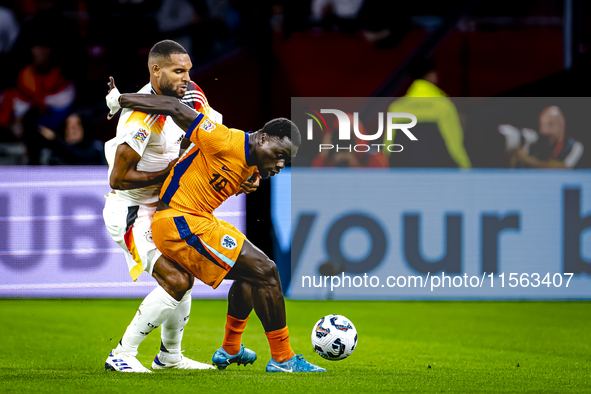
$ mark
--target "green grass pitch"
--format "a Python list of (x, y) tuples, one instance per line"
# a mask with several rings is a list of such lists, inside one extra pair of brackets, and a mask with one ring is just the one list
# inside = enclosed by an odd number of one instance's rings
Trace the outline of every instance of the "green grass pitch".
[[(222, 371), (158, 371), (152, 374), (127, 374), (104, 371), (104, 362), (109, 352), (117, 343), (139, 304), (140, 300), (0, 300), (0, 314), (4, 323), (0, 334), (0, 392), (31, 392), (192, 393), (291, 392), (298, 393), (321, 392), (351, 393), (372, 392), (492, 392), (591, 392), (591, 302), (399, 302), (287, 301), (288, 322), (293, 349), (314, 363), (326, 368), (328, 373), (306, 374), (267, 374), (264, 369), (270, 355), (262, 327), (253, 313), (242, 341), (258, 353), (258, 361), (246, 367), (233, 365)], [(195, 300), (184, 338), (185, 356), (207, 363), (222, 341), (226, 306), (225, 301)], [(330, 313), (344, 314), (357, 326), (359, 337), (358, 347), (349, 358), (336, 362), (324, 360), (314, 353), (310, 341), (311, 329), (318, 318)], [(138, 358), (147, 367), (159, 349), (159, 328), (142, 343)]]

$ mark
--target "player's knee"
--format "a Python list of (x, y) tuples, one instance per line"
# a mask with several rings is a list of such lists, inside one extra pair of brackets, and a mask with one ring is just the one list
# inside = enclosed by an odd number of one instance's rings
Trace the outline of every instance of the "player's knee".
[(173, 297), (178, 300), (182, 299), (185, 293), (192, 287), (194, 278), (189, 274), (185, 272), (178, 272), (169, 277), (168, 280), (169, 287)]
[(279, 282), (279, 278), (278, 269), (274, 261), (267, 258), (261, 259), (257, 262), (258, 269), (259, 267), (260, 276), (259, 280), (261, 285), (273, 287), (277, 286)]

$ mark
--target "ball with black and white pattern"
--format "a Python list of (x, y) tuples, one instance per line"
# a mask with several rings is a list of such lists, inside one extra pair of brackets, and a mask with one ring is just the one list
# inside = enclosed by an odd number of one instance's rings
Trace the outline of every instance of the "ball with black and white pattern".
[(339, 315), (328, 315), (321, 318), (314, 326), (311, 337), (313, 348), (323, 358), (334, 361), (343, 359), (349, 356), (354, 350), (357, 344), (358, 337), (356, 328), (350, 320), (343, 316)]

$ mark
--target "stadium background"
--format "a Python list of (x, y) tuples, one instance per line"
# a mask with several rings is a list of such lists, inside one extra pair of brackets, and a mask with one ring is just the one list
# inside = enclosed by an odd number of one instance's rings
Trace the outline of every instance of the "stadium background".
[[(457, 1), (440, 5), (427, 2), (385, 4), (375, 1), (360, 2), (356, 14), (331, 2), (268, 2), (252, 8), (232, 1), (107, 1), (103, 2), (75, 1), (3, 1), (21, 27), (12, 45), (3, 45), (1, 69), (5, 105), (8, 91), (18, 85), (19, 71), (30, 63), (32, 46), (48, 46), (51, 51), (51, 62), (75, 85), (76, 99), (67, 110), (86, 114), (95, 126), (87, 130), (90, 138), (103, 142), (115, 135), (116, 119), (108, 123), (103, 99), (108, 76), (113, 75), (122, 93), (137, 91), (146, 81), (146, 55), (153, 43), (164, 38), (178, 39), (188, 47), (193, 61), (192, 77), (203, 89), (213, 107), (224, 115), (225, 123), (247, 130), (256, 130), (271, 117), (290, 116), (290, 97), (394, 97), (402, 95), (411, 82), (412, 64), (426, 58), (434, 59), (441, 89), (452, 97), (528, 96), (563, 97), (586, 96), (591, 88), (588, 66), (591, 32), (585, 22), (590, 7), (585, 1)], [(41, 246), (29, 219), (8, 218), (35, 216), (34, 209), (15, 202), (29, 201), (37, 191), (31, 185), (22, 196), (9, 182), (28, 180), (26, 166), (15, 172), (4, 166), (5, 200), (5, 222), (15, 227), (10, 238), (10, 226), (4, 227), (4, 271), (18, 275), (6, 260), (29, 252), (40, 258), (39, 248), (58, 249), (110, 248), (105, 240), (80, 246), (68, 239), (68, 229), (52, 237), (49, 245)], [(271, 182), (263, 181), (257, 193), (246, 198), (247, 214), (240, 222), (250, 239), (272, 257), (280, 249), (271, 218)], [(503, 138), (494, 128), (464, 127), (464, 145), (474, 168), (507, 168)], [(36, 132), (15, 135), (10, 124), (3, 124), (1, 160), (6, 164), (38, 162), (31, 155), (30, 141), (39, 139)], [(570, 135), (591, 147), (585, 110), (571, 111), (565, 107)], [(100, 211), (86, 200), (87, 207), (71, 214), (92, 214), (95, 219), (86, 218), (86, 225), (100, 227)], [(534, 106), (525, 116), (522, 126), (536, 128), (538, 108)], [(307, 166), (314, 157), (302, 148), (297, 165)], [(591, 155), (584, 154), (578, 167), (589, 168)], [(192, 11), (192, 18), (179, 18), (175, 10)], [(15, 285), (4, 274), (3, 286)], [(53, 167), (54, 178), (60, 179), (60, 170)], [(390, 32), (385, 38), (375, 39), (383, 31)], [(172, 28), (166, 20), (181, 21)], [(39, 168), (28, 167), (33, 175)]]
[[(193, 65), (192, 78), (204, 91), (212, 107), (223, 114), (225, 123), (246, 130), (257, 130), (271, 117), (290, 116), (291, 97), (401, 97), (412, 81), (410, 74), (413, 63), (429, 58), (435, 59), (440, 88), (452, 97), (587, 97), (591, 89), (590, 61), (591, 29), (587, 22), (591, 12), (591, 4), (583, 0), (403, 2), (364, 1), (359, 13), (349, 14), (338, 6), (309, 1), (260, 2), (254, 7), (241, 1), (3, 0), (0, 5), (11, 11), (20, 28), (13, 44), (0, 47), (0, 91), (6, 92), (17, 85), (19, 71), (31, 62), (31, 48), (36, 45), (51, 47), (54, 62), (75, 87), (76, 97), (69, 110), (82, 112), (93, 121), (88, 133), (93, 140), (103, 142), (115, 135), (116, 120), (107, 122), (104, 101), (108, 77), (113, 75), (121, 92), (135, 92), (147, 82), (146, 60), (149, 49), (158, 40), (168, 38), (189, 44)], [(88, 269), (80, 271), (86, 281), (74, 276), (70, 281), (103, 283), (106, 270), (113, 281), (127, 282), (122, 255), (111, 251), (102, 255), (100, 248), (115, 248), (106, 234), (100, 215), (103, 195), (108, 192), (105, 166), (33, 166), (27, 139), (15, 132), (10, 123), (4, 123), (1, 130), (0, 159), (5, 166), (1, 168), (0, 298), (39, 297), (143, 297), (146, 287), (129, 288), (122, 284), (112, 294), (96, 293), (96, 286), (68, 288), (58, 286), (45, 293), (27, 287), (49, 280), (58, 268), (67, 278), (79, 261)], [(578, 167), (563, 178), (556, 172), (536, 171), (532, 188), (520, 181), (529, 170), (512, 173), (503, 150), (504, 140), (496, 129), (464, 129), (464, 145), (474, 167), (472, 176), (486, 173), (501, 177), (499, 185), (490, 189), (502, 196), (506, 187), (524, 187), (518, 209), (527, 209), (530, 198), (539, 209), (534, 215), (553, 214), (553, 220), (544, 224), (556, 230), (550, 253), (561, 258), (564, 247), (561, 226), (562, 200), (553, 194), (551, 212), (545, 211), (544, 185), (547, 173), (556, 193), (575, 184), (581, 191), (580, 219), (586, 224), (590, 215), (591, 155), (586, 151)], [(274, 211), (292, 195), (286, 186), (274, 181), (263, 181), (257, 192), (242, 199), (246, 206), (228, 210), (243, 223), (248, 238), (279, 263), (284, 277), (289, 270), (289, 240), (278, 221), (285, 221), (286, 211)], [(540, 322), (548, 328), (528, 352), (535, 354), (541, 344), (570, 326), (580, 328), (588, 325), (588, 304), (564, 306), (564, 326), (552, 320)], [(586, 112), (577, 112), (568, 133), (591, 148)], [(559, 305), (549, 313), (534, 305), (524, 313), (519, 303), (498, 306), (520, 316), (560, 315)], [(497, 298), (590, 299), (591, 292), (572, 294), (547, 293), (543, 295), (492, 296)], [(573, 353), (582, 360), (584, 338), (550, 351), (566, 357)], [(580, 257), (587, 264), (591, 255), (589, 226), (580, 228)], [(172, 26), (165, 21), (180, 16), (174, 12), (164, 15), (176, 6), (190, 8), (194, 17)], [(465, 316), (479, 316), (480, 307), (467, 303), (453, 308), (466, 308)], [(522, 126), (537, 128), (537, 107)], [(416, 306), (411, 305), (394, 312), (401, 322)], [(420, 169), (421, 177), (437, 176), (442, 170)], [(307, 344), (308, 326), (293, 331)], [(309, 165), (315, 156), (303, 154), (298, 159), (303, 167)], [(291, 304), (294, 313), (307, 314), (304, 304)], [(318, 313), (330, 313), (332, 304), (318, 304)], [(533, 249), (549, 246), (535, 239), (526, 246)], [(409, 323), (401, 323), (399, 336), (414, 329)], [(440, 228), (442, 220), (437, 215), (426, 223)], [(499, 320), (510, 336), (512, 322)], [(430, 306), (417, 305), (416, 309), (433, 314)], [(587, 282), (589, 274), (581, 271), (578, 277)], [(476, 236), (468, 248), (479, 248)], [(311, 298), (333, 298), (324, 292)], [(428, 236), (441, 244), (441, 234)], [(434, 258), (439, 252), (437, 248), (426, 253)], [(511, 250), (518, 251), (521, 245), (510, 244)], [(60, 224), (74, 219), (73, 227)], [(8, 313), (19, 314), (5, 303)], [(398, 298), (413, 299), (412, 293)], [(372, 316), (351, 312), (366, 319)], [(560, 273), (561, 264), (551, 268)], [(400, 351), (411, 353), (410, 345)], [(98, 262), (104, 271), (92, 267)], [(365, 308), (351, 302), (351, 308)], [(83, 253), (94, 248), (94, 254)]]

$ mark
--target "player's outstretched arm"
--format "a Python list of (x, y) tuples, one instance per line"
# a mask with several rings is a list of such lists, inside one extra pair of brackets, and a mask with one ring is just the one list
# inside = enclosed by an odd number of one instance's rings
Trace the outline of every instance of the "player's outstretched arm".
[(199, 115), (194, 110), (183, 104), (175, 97), (159, 95), (143, 94), (122, 94), (119, 101), (122, 108), (130, 108), (142, 112), (150, 114), (159, 114), (171, 116), (176, 124), (186, 132), (193, 121)]

